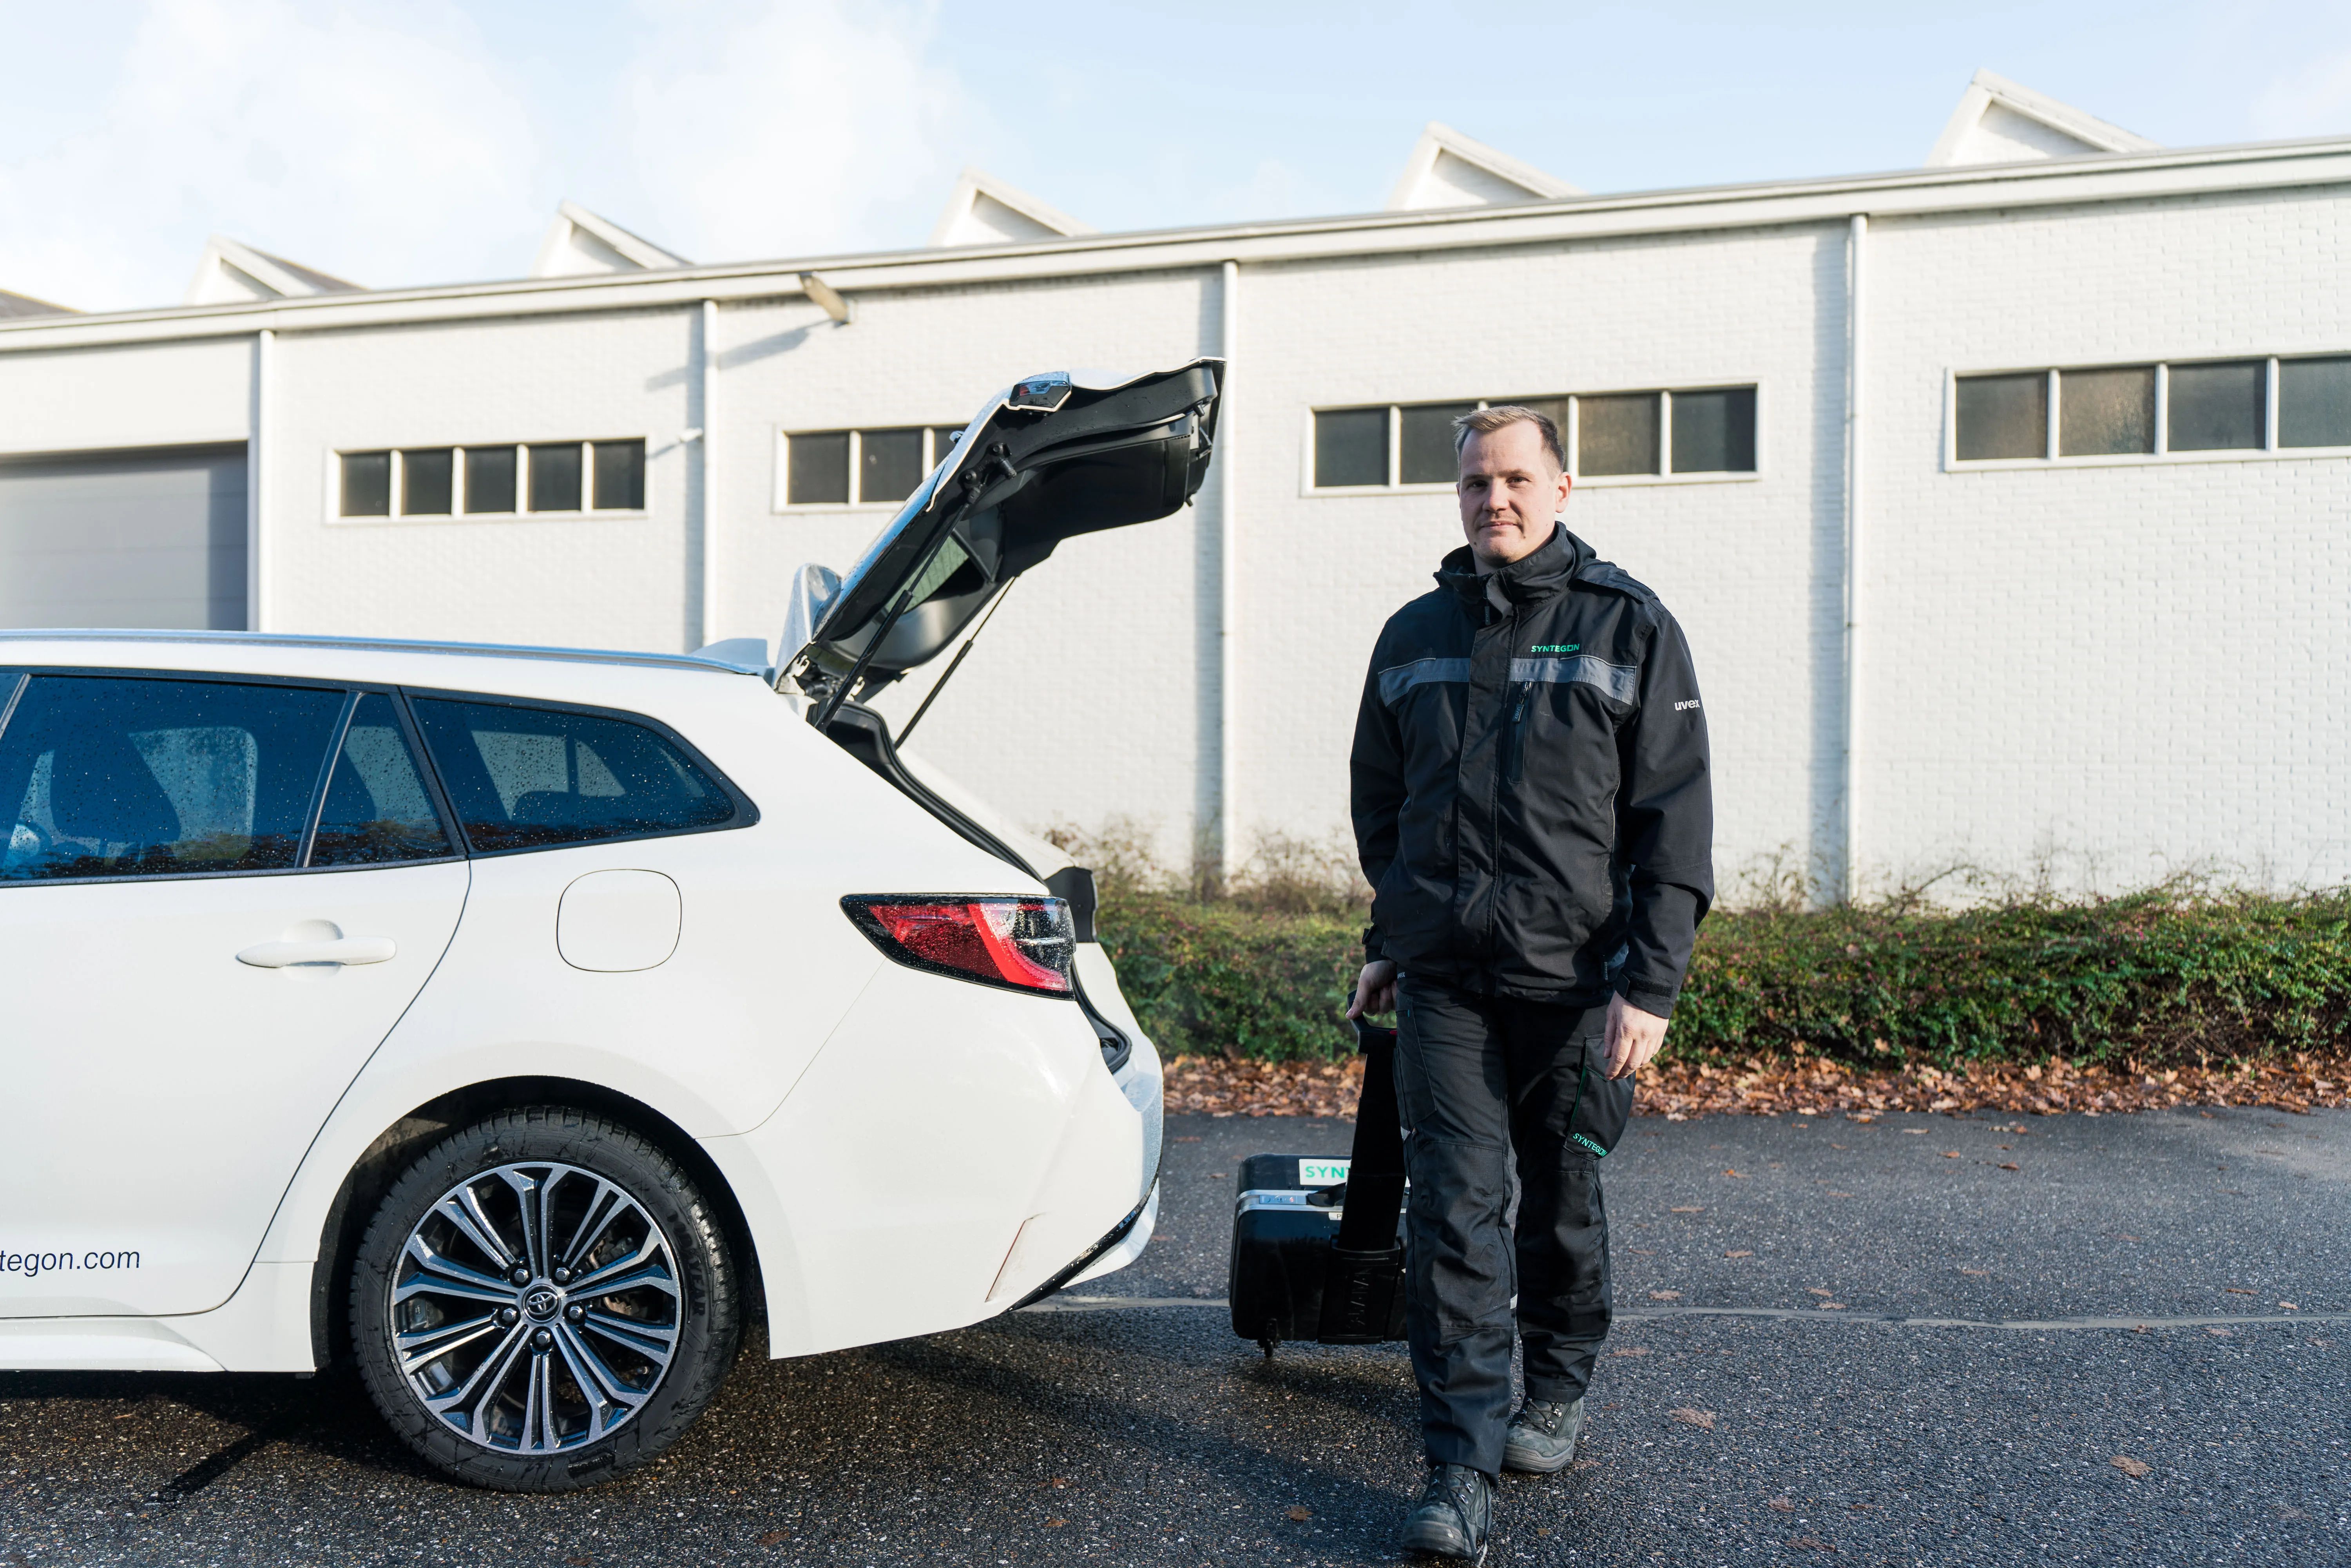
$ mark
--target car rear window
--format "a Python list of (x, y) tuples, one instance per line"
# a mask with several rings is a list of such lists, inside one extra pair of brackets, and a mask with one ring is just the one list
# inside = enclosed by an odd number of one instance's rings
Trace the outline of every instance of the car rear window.
[(379, 864), (449, 856), (455, 852), (434, 807), (389, 695), (371, 692), (360, 697), (348, 725), (322, 806), (308, 864), (315, 866)]
[(0, 880), (76, 879), (276, 870), (296, 865), (311, 800), (347, 698), (343, 691), (201, 681), (38, 675), (27, 682), (0, 736), (0, 809), (11, 813), (7, 843), (0, 852)]
[(472, 848), (478, 852), (549, 848), (599, 840), (694, 831), (733, 824), (738, 813), (735, 798), (682, 747), (646, 725), (601, 714), (444, 698), (416, 698), (413, 708)]

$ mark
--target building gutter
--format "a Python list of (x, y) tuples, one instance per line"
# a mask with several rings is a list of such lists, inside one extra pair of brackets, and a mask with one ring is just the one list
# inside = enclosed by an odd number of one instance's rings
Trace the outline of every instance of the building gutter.
[(707, 646), (717, 640), (717, 600), (720, 590), (720, 529), (716, 490), (719, 472), (714, 455), (717, 368), (716, 345), (719, 306), (715, 299), (705, 299), (700, 303), (698, 331), (698, 393), (699, 437), (696, 446), (700, 500), (698, 526), (701, 563), (701, 583), (697, 647)]
[(1861, 704), (1865, 645), (1865, 426), (1866, 272), (1868, 214), (1855, 214), (1849, 217), (1846, 378), (1844, 584), (1844, 594), (1842, 786), (1844, 812), (1839, 902), (1852, 902), (1859, 892), (1861, 836), (1860, 760), (1864, 733)]
[(1238, 646), (1237, 638), (1239, 581), (1236, 465), (1231, 442), (1238, 428), (1228, 385), (1238, 346), (1239, 267), (1229, 258), (1221, 264), (1220, 352), (1224, 365), (1217, 434), (1218, 579), (1217, 685), (1218, 696), (1217, 828), (1220, 875), (1228, 882), (1238, 869), (1238, 834), (1237, 764)]
[(247, 497), (245, 630), (255, 632), (269, 631), (266, 612), (270, 584), (270, 541), (267, 526), (267, 492), (266, 458), (270, 454), (271, 395), (276, 345), (274, 331), (265, 329), (255, 333), (249, 398), (249, 415), (246, 440)]
[(0, 321), (0, 352), (77, 346), (467, 319), (668, 308), (808, 296), (799, 274), (815, 271), (843, 293), (1044, 280), (1060, 277), (1274, 263), (1837, 222), (1863, 206), (1878, 218), (2166, 198), (2351, 183), (2351, 138), (2062, 160), (1524, 203), (1496, 206), (1123, 234), (950, 250), (903, 251), (576, 277), (519, 280), (118, 313)]

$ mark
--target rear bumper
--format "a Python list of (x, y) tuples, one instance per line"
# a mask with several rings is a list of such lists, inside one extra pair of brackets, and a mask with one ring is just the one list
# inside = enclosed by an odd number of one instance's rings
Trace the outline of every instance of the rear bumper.
[(1155, 1230), (1159, 1197), (1158, 1185), (1155, 1182), (1147, 1197), (1087, 1252), (1014, 1304), (1014, 1311), (1050, 1296), (1067, 1286), (1113, 1272), (1141, 1255)]
[(1115, 1076), (1105, 1071), (1095, 1031), (1073, 1004), (996, 990), (892, 966), (878, 973), (775, 1114), (749, 1133), (703, 1141), (738, 1199), (754, 1242), (767, 1298), (771, 1355), (805, 1354), (955, 1329), (991, 1317), (1079, 1272), (1106, 1272), (1131, 1260), (1144, 1241), (1162, 1136), (1162, 1082), (1158, 1059), (1138, 1030), (1129, 1061)]

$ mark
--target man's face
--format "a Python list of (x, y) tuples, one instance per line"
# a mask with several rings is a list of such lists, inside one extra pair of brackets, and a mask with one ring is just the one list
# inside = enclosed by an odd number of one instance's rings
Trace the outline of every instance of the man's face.
[(1479, 564), (1490, 569), (1509, 565), (1531, 553), (1548, 540), (1569, 497), (1571, 479), (1554, 465), (1536, 424), (1522, 420), (1489, 434), (1471, 433), (1460, 449), (1458, 492), (1465, 536)]

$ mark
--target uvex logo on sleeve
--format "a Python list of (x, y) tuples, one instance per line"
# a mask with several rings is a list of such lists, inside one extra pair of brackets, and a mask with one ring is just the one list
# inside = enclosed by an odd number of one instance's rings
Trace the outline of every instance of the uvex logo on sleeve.
[(1677, 712), (1699, 709), (1701, 705), (1699, 700), (1695, 698), (1683, 701), (1678, 701), (1674, 704), (1674, 710)]

